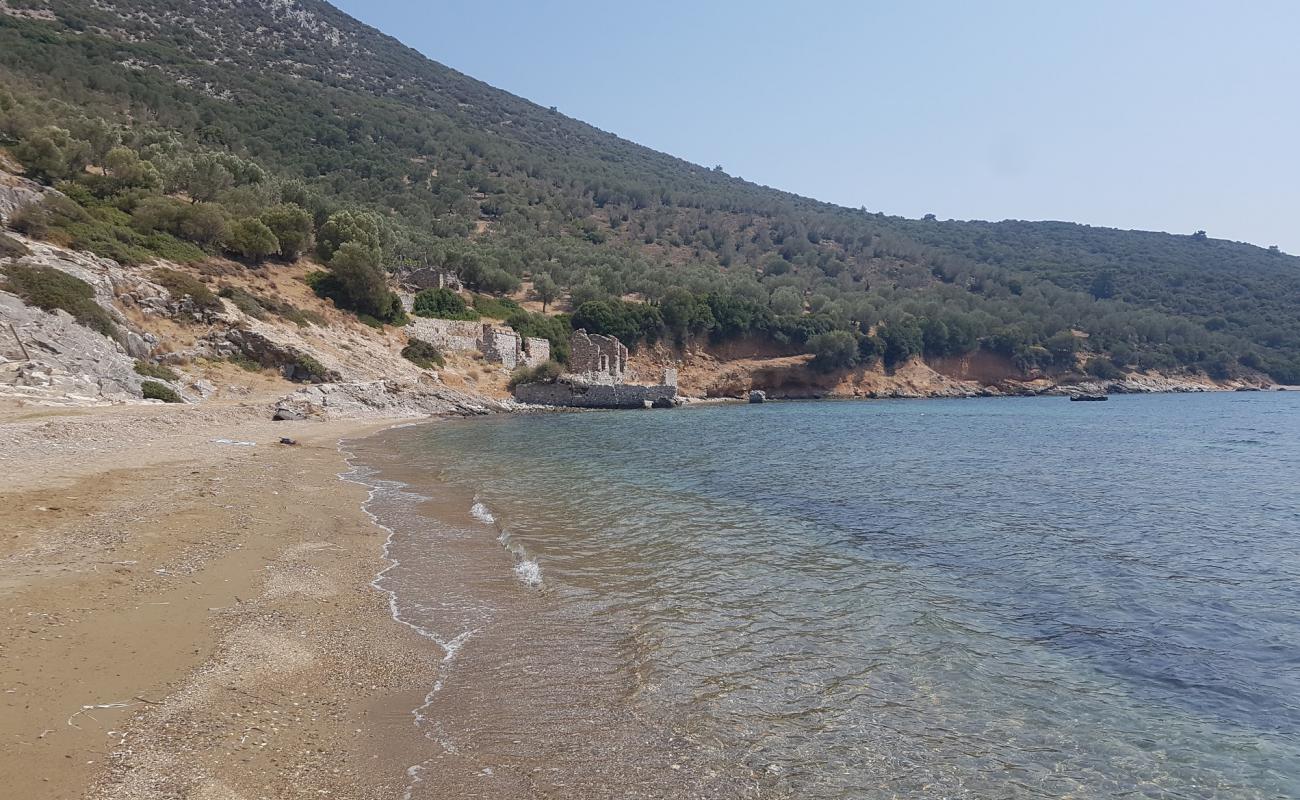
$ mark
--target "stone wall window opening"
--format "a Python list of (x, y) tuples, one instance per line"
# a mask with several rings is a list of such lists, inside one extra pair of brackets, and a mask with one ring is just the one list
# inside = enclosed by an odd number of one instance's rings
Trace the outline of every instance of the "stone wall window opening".
[(600, 371), (609, 371), (609, 360), (607, 355), (601, 354), (599, 358)]

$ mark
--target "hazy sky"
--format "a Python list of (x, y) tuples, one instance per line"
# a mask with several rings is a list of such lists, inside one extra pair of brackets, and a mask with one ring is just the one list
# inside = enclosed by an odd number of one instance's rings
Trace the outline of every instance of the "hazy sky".
[(1300, 2), (969, 2), (741, 1), (625, 3), (610, 2), (337, 0), (337, 6), (450, 67), (627, 138), (706, 166), (721, 164), (730, 174), (831, 202), (913, 217), (1053, 219), (1185, 233), (1204, 228), (1211, 236), (1300, 249)]

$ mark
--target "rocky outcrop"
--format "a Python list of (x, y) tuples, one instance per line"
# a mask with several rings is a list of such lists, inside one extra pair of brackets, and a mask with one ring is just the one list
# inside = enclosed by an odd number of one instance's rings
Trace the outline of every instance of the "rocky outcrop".
[(304, 388), (280, 400), (275, 407), (278, 418), (293, 418), (293, 413), (303, 417), (330, 418), (412, 418), (433, 415), (450, 415), (473, 416), (508, 410), (513, 404), (496, 402), (455, 390), (434, 382), (419, 382), (409, 383), (392, 380), (381, 380), (368, 382), (319, 384)]
[(96, 303), (107, 311), (122, 332), (121, 343), (133, 358), (147, 359), (158, 344), (156, 337), (134, 326), (113, 301), (123, 295), (129, 299), (139, 296), (159, 297), (158, 303), (164, 306), (167, 299), (166, 290), (151, 283), (141, 276), (110, 259), (101, 258), (92, 254), (68, 250), (43, 242), (22, 237), (16, 237), (28, 248), (29, 254), (17, 259), (13, 263), (33, 267), (45, 267), (58, 270), (84, 281), (94, 289)]
[(78, 324), (72, 316), (60, 310), (48, 312), (26, 305), (18, 296), (0, 291), (0, 394), (53, 402), (83, 401), (88, 402), (109, 402), (141, 398), (141, 376), (134, 371), (134, 359), (120, 343)]
[[(1203, 376), (1172, 376), (1160, 374), (1135, 372), (1129, 374), (1120, 380), (1086, 380), (1075, 383), (1062, 383), (1054, 386), (1042, 393), (1056, 395), (1092, 394), (1193, 393), (1197, 392), (1218, 391), (1226, 388)], [(1233, 383), (1227, 388), (1234, 388), (1239, 384)]]
[(46, 193), (55, 191), (45, 188), (33, 181), (11, 174), (0, 172), (0, 222), (7, 222), (19, 208), (42, 199)]
[(278, 369), (287, 379), (302, 382), (338, 382), (343, 377), (338, 369), (324, 366), (316, 355), (306, 349), (284, 341), (266, 329), (258, 330), (236, 327), (226, 330), (214, 331), (205, 339), (214, 357), (222, 358), (240, 354), (265, 367)]

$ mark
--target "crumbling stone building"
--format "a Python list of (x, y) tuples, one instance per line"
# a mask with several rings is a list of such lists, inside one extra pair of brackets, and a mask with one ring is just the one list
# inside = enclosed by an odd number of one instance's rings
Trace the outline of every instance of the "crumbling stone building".
[(589, 334), (579, 329), (570, 337), (570, 356), (567, 373), (554, 382), (518, 384), (513, 390), (517, 399), (531, 404), (591, 408), (612, 408), (671, 407), (679, 403), (676, 369), (665, 369), (659, 383), (649, 385), (626, 383), (628, 350), (616, 337)]
[(500, 363), (508, 369), (514, 369), (521, 365), (534, 366), (550, 359), (550, 344), (547, 340), (531, 337), (523, 339), (513, 329), (498, 326), (492, 323), (422, 318), (417, 318), (408, 323), (405, 329), (409, 337), (426, 341), (447, 352), (481, 352), (485, 360), (491, 363)]
[(588, 333), (580, 328), (572, 334), (570, 341), (570, 350), (568, 371), (582, 378), (585, 382), (593, 384), (614, 385), (623, 383), (626, 375), (629, 351), (626, 346), (615, 337)]
[(483, 323), (480, 341), (480, 349), (486, 361), (503, 364), (507, 369), (515, 369), (523, 360), (523, 356), (520, 337), (513, 329), (498, 327), (490, 323)]

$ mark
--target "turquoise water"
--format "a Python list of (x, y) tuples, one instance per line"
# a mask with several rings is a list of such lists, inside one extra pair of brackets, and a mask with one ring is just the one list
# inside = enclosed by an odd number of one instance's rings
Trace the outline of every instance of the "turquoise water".
[[(391, 550), (403, 564), (383, 580), (408, 615), (456, 646), (469, 666), (423, 712), (447, 745), (426, 768), (455, 770), (456, 753), (473, 752), (475, 775), (506, 776), (515, 762), (574, 775), (588, 797), (782, 795), (809, 798), (1300, 798), (1300, 393), (1116, 397), (1106, 404), (1072, 404), (1062, 398), (798, 403), (503, 418), (402, 429), (371, 440), (358, 456), (412, 492), (443, 501), (437, 514), (416, 502), (375, 504), (396, 530)], [(609, 715), (570, 743), (571, 710), (586, 703)], [(550, 796), (523, 780), (463, 796)], [(670, 751), (671, 771), (644, 767)], [(454, 698), (479, 698), (480, 717)], [(609, 756), (603, 766), (582, 757), (584, 750)], [(505, 693), (512, 701), (496, 712), (491, 697)], [(479, 541), (497, 548), (485, 564)], [(618, 746), (598, 740), (617, 729)]]

